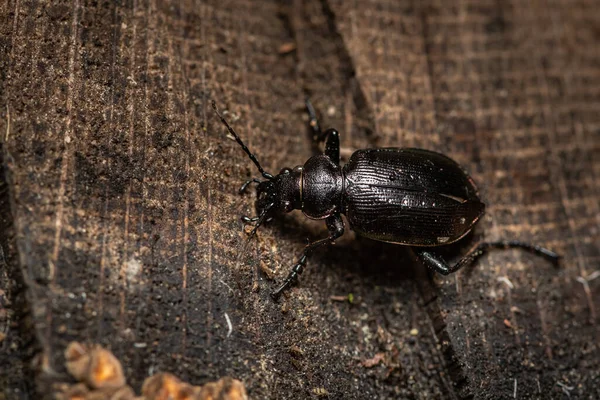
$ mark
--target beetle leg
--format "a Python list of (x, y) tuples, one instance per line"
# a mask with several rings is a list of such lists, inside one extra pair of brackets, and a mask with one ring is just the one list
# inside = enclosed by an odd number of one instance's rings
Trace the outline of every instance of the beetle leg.
[(305, 101), (305, 102), (309, 116), (309, 126), (313, 133), (313, 140), (316, 144), (323, 141), (326, 141), (325, 150), (325, 155), (329, 157), (336, 165), (339, 165), (340, 159), (340, 153), (339, 134), (337, 130), (333, 129), (329, 129), (323, 133), (318, 121), (314, 107), (308, 98)]
[(323, 140), (323, 135), (313, 106), (308, 97), (305, 101), (306, 108), (309, 115), (309, 127), (313, 133), (313, 141), (317, 142)]
[(260, 183), (261, 181), (255, 178), (251, 178), (253, 179), (248, 180), (242, 184), (242, 185), (239, 190), (239, 193), (242, 194), (246, 191), (247, 187), (252, 183)]
[(250, 223), (255, 222), (259, 220), (259, 218), (258, 216), (254, 217), (242, 216), (241, 219), (243, 223)]
[(540, 246), (518, 241), (500, 241), (496, 242), (484, 242), (477, 245), (474, 249), (469, 252), (453, 266), (451, 266), (439, 256), (426, 252), (421, 252), (420, 255), (425, 264), (439, 273), (445, 275), (455, 272), (464, 267), (472, 263), (490, 249), (495, 248), (503, 249), (514, 248), (520, 248), (542, 257), (546, 258), (554, 264), (558, 263), (560, 256), (549, 250)]
[(333, 129), (329, 129), (324, 133), (327, 138), (325, 149), (325, 155), (329, 157), (335, 164), (339, 166), (340, 160), (340, 151), (339, 134), (337, 130)]
[(302, 273), (308, 257), (315, 249), (323, 245), (330, 244), (343, 235), (344, 231), (344, 224), (340, 214), (339, 213), (329, 216), (326, 220), (326, 224), (330, 233), (329, 237), (327, 238), (316, 241), (306, 246), (301, 256), (288, 275), (281, 287), (280, 287), (270, 295), (276, 300), (277, 300), (282, 293), (294, 283), (298, 280), (298, 276)]

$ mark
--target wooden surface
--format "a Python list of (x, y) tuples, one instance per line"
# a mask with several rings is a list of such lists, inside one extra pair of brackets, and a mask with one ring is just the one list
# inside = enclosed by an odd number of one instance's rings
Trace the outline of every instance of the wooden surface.
[[(52, 382), (67, 380), (61, 355), (69, 340), (97, 342), (111, 349), (122, 360), (129, 382), (138, 390), (145, 376), (167, 370), (196, 385), (228, 375), (244, 381), (253, 399), (343, 398), (599, 398), (600, 360), (599, 339), (600, 279), (592, 279), (600, 268), (600, 8), (588, 0), (480, 1), (191, 1), (61, 2), (9, 0), (0, 4), (1, 135), (6, 182), (1, 189), (3, 262), (0, 267), (0, 326), (5, 334), (0, 355), (11, 366), (0, 372), (5, 398), (38, 398), (34, 390), (46, 395)], [(286, 274), (307, 241), (326, 235), (323, 224), (308, 221), (298, 213), (264, 227), (243, 252), (246, 236), (238, 216), (254, 213), (253, 195), (238, 196), (237, 187), (256, 172), (237, 144), (229, 139), (209, 107), (213, 98), (269, 171), (303, 163), (312, 153), (302, 104), (308, 95), (321, 113), (321, 124), (340, 129), (345, 154), (365, 146), (415, 146), (444, 152), (464, 165), (479, 184), (488, 212), (473, 235), (442, 253), (452, 259), (480, 239), (524, 239), (550, 247), (564, 256), (560, 268), (520, 251), (493, 252), (474, 267), (446, 278), (430, 277), (407, 248), (356, 238), (349, 231), (335, 246), (312, 257), (298, 287), (277, 305), (267, 294)], [(330, 299), (350, 293), (355, 297), (354, 305)]]

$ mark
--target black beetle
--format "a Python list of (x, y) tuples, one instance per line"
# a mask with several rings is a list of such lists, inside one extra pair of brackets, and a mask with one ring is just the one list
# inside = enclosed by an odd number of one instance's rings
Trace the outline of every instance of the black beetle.
[[(257, 159), (220, 114), (213, 100), (212, 105), (219, 118), (257, 167), (265, 180), (251, 179), (242, 185), (239, 192), (244, 192), (250, 183), (257, 183), (256, 218), (242, 217), (243, 222), (257, 222), (251, 234), (264, 222), (272, 219), (274, 214), (299, 209), (310, 219), (325, 219), (330, 237), (309, 243), (281, 287), (271, 294), (276, 299), (295, 282), (303, 271), (308, 255), (318, 247), (333, 242), (344, 233), (344, 225), (341, 214), (345, 215), (352, 229), (361, 235), (376, 240), (412, 246), (429, 247), (446, 245), (457, 241), (469, 233), (484, 212), (485, 204), (480, 200), (475, 183), (460, 165), (443, 154), (417, 148), (378, 148), (357, 150), (343, 167), (340, 166), (339, 133), (334, 129), (321, 132), (312, 104), (307, 99), (306, 104), (314, 140), (326, 142), (324, 154), (313, 156), (302, 166), (282, 169), (276, 177), (264, 171)], [(420, 251), (419, 255), (427, 266), (444, 275), (450, 274), (471, 263), (490, 248), (521, 248), (547, 258), (556, 263), (560, 257), (548, 249), (519, 241), (482, 242), (452, 267), (441, 258), (427, 251)]]

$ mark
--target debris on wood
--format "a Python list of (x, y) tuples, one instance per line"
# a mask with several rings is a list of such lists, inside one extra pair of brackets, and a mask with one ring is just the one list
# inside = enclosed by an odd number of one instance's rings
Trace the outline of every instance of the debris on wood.
[(143, 398), (136, 397), (132, 388), (128, 386), (124, 386), (120, 388), (90, 389), (85, 383), (77, 383), (79, 384), (71, 385), (65, 384), (59, 385), (59, 389), (56, 398), (59, 400), (143, 400)]
[(353, 304), (355, 300), (353, 293), (349, 293), (347, 296), (335, 295), (329, 296), (330, 300), (334, 301), (345, 302), (347, 301), (348, 303)]
[(275, 275), (273, 270), (270, 268), (268, 263), (261, 259), (259, 262), (260, 269), (262, 273), (266, 276), (268, 280), (273, 280)]
[(384, 353), (377, 353), (373, 358), (369, 359), (363, 361), (362, 364), (365, 368), (371, 368), (377, 365), (383, 360), (385, 356)]
[(173, 375), (168, 373), (158, 373), (146, 379), (142, 387), (142, 394), (144, 399), (153, 400), (171, 399), (175, 400), (194, 399), (198, 397), (199, 392), (199, 388), (193, 386), (183, 382)]
[(295, 43), (291, 42), (287, 42), (279, 46), (278, 53), (284, 55), (282, 54), (287, 54), (292, 52), (296, 50), (297, 47)]
[(125, 379), (121, 365), (117, 358), (110, 352), (99, 346), (89, 347), (77, 342), (71, 342), (65, 351), (66, 367), (70, 374), (80, 381), (85, 383), (91, 388), (99, 389), (110, 388), (119, 388), (125, 385)]
[(298, 358), (302, 358), (304, 355), (304, 353), (302, 349), (301, 349), (296, 345), (292, 345), (289, 350), (290, 353), (293, 357)]
[(109, 351), (98, 345), (85, 345), (78, 342), (71, 342), (65, 351), (66, 367), (69, 373), (80, 382), (73, 384), (62, 383), (56, 386), (57, 392), (55, 397), (59, 400), (248, 400), (244, 384), (240, 381), (227, 376), (215, 382), (210, 382), (202, 386), (194, 386), (181, 380), (169, 373), (159, 373), (147, 378), (142, 385), (142, 397), (136, 397), (135, 393), (131, 387), (126, 385), (126, 381), (120, 361)]
[(315, 388), (311, 391), (318, 397), (327, 397), (329, 396), (329, 392), (324, 388), (320, 387), (321, 388)]
[(215, 382), (208, 383), (201, 387), (198, 396), (193, 400), (249, 400), (245, 388), (245, 387), (241, 381), (228, 377), (224, 377)]

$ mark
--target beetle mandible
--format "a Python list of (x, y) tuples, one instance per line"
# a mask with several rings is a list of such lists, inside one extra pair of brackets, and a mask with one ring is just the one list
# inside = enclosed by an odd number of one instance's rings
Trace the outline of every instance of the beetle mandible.
[[(313, 156), (302, 166), (283, 168), (276, 176), (266, 172), (252, 153), (219, 112), (213, 100), (212, 106), (219, 118), (258, 169), (264, 180), (250, 179), (241, 186), (240, 193), (244, 192), (251, 183), (257, 183), (256, 217), (241, 217), (245, 223), (257, 222), (250, 235), (265, 221), (272, 219), (278, 213), (299, 209), (310, 219), (324, 219), (329, 232), (329, 237), (308, 244), (282, 285), (270, 295), (276, 299), (298, 279), (306, 264), (308, 256), (318, 247), (332, 243), (344, 233), (344, 224), (341, 214), (345, 215), (351, 228), (360, 235), (376, 240), (417, 247), (433, 247), (454, 243), (470, 232), (485, 211), (485, 204), (481, 201), (474, 181), (457, 162), (442, 154), (417, 148), (376, 148), (356, 150), (344, 166), (340, 166), (339, 132), (334, 129), (321, 131), (313, 105), (306, 99), (310, 127), (315, 141), (326, 141), (324, 154)], [(443, 275), (448, 275), (473, 262), (487, 250), (493, 248), (521, 248), (557, 263), (560, 258), (557, 254), (543, 247), (515, 240), (480, 243), (453, 266), (429, 251), (417, 252), (425, 265)]]

